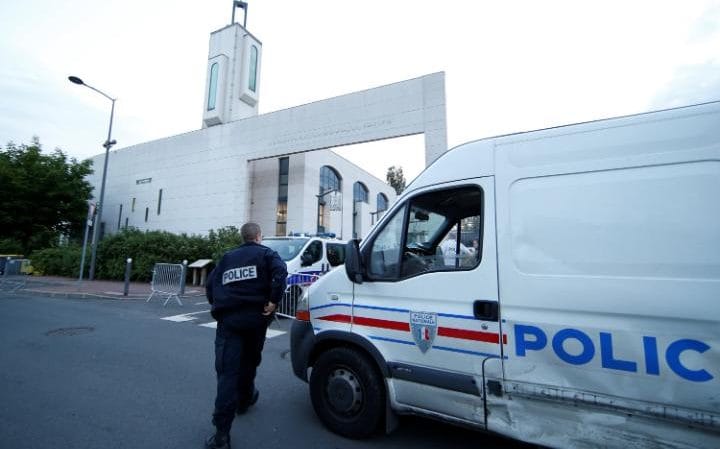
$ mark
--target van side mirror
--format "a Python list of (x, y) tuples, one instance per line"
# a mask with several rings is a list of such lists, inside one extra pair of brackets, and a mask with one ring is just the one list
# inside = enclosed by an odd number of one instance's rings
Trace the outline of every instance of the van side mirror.
[(354, 239), (349, 241), (346, 245), (345, 268), (347, 276), (351, 282), (360, 284), (363, 282), (364, 274), (364, 270), (361, 256), (359, 248), (359, 239)]

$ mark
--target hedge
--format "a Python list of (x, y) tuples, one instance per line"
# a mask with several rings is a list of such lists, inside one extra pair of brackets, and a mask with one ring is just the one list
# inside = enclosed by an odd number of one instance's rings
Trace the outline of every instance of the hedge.
[[(79, 270), (81, 258), (81, 247), (77, 245), (66, 245), (68, 246), (53, 247), (35, 251), (30, 255), (31, 262), (34, 272), (49, 275), (53, 275), (71, 277), (77, 277), (79, 274)], [(89, 249), (86, 253), (85, 275), (87, 273), (90, 256)]]
[[(100, 242), (98, 247), (95, 279), (124, 280), (126, 258), (133, 258), (131, 277), (132, 281), (150, 281), (154, 263), (181, 263), (186, 260), (190, 263), (198, 259), (212, 259), (216, 262), (226, 251), (243, 243), (238, 228), (232, 226), (210, 231), (207, 237), (198, 235), (176, 234), (163, 231), (142, 231), (132, 228), (104, 237)], [(78, 276), (79, 271), (81, 248), (75, 244), (34, 251), (31, 255), (32, 264), (35, 270), (45, 275)], [(87, 273), (90, 260), (88, 248), (85, 269)]]

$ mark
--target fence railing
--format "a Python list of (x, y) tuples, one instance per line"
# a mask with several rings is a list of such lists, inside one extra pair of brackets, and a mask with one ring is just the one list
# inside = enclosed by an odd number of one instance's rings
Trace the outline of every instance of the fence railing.
[(179, 305), (183, 305), (178, 295), (183, 294), (186, 275), (186, 266), (182, 264), (156, 263), (153, 269), (153, 273), (151, 283), (151, 293), (146, 302), (150, 301), (155, 294), (166, 295), (164, 306), (173, 298), (177, 301)]
[(0, 291), (14, 292), (25, 287), (27, 283), (27, 275), (22, 270), (24, 264), (29, 263), (28, 259), (10, 259), (6, 261), (3, 271), (3, 274), (0, 278)]
[(300, 298), (307, 287), (317, 280), (321, 276), (301, 273), (289, 273), (287, 281), (287, 288), (278, 308), (277, 315), (289, 318), (295, 318), (297, 307), (297, 303)]

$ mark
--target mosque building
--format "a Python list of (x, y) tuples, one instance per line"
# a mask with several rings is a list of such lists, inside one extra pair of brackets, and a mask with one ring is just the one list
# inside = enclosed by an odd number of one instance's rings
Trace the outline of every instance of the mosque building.
[[(145, 230), (163, 230), (175, 233), (207, 234), (210, 230), (251, 221), (259, 223), (267, 235), (287, 235), (294, 232), (331, 233), (342, 239), (362, 238), (396, 198), (395, 190), (384, 182), (330, 150), (341, 146), (424, 133), (426, 164), (446, 151), (446, 133), (444, 73), (437, 73), (265, 114), (258, 114), (261, 87), (262, 43), (243, 26), (234, 22), (211, 33), (201, 129), (112, 151), (109, 156), (105, 198), (100, 229), (101, 235), (129, 227)], [(88, 178), (93, 186), (100, 186), (100, 169)], [(93, 157), (95, 167), (103, 167), (105, 154)]]

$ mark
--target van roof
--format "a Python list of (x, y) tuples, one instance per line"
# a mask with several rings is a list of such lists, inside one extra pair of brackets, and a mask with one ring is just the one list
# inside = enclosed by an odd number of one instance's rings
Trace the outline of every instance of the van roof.
[(503, 145), (524, 141), (536, 140), (568, 134), (578, 134), (606, 128), (620, 127), (647, 121), (663, 120), (687, 115), (720, 111), (720, 101), (703, 103), (667, 109), (563, 125), (535, 130), (501, 135), (479, 139), (462, 144), (451, 149), (444, 153), (425, 169), (409, 184), (404, 193), (408, 193), (419, 188), (442, 183), (452, 180), (462, 180), (495, 175), (495, 156), (497, 151), (501, 150)]
[(263, 236), (263, 240), (298, 240), (303, 239), (305, 240), (313, 238), (326, 241), (343, 243), (346, 241), (336, 238), (331, 238), (322, 236), (308, 235), (302, 235), (298, 236)]

